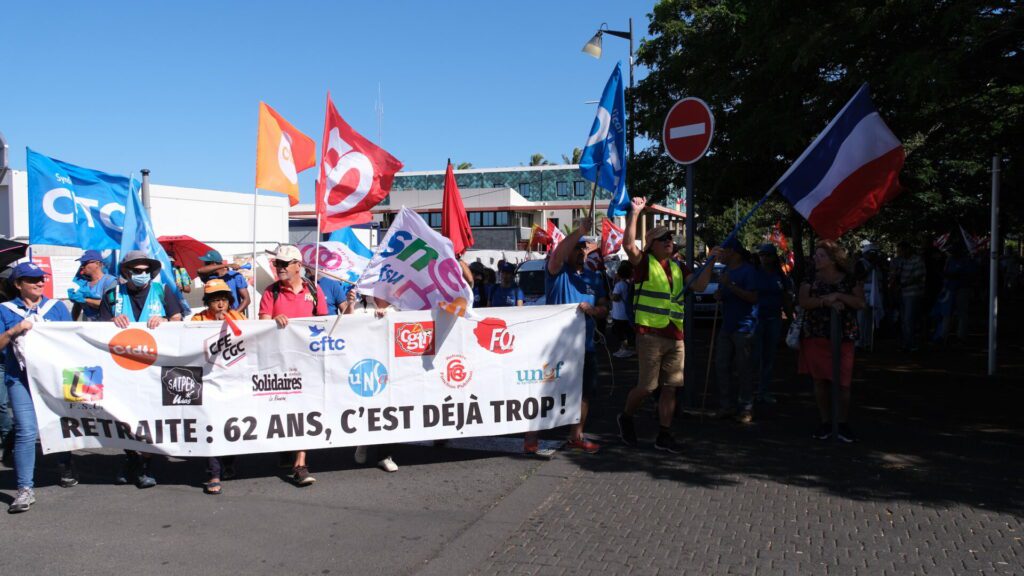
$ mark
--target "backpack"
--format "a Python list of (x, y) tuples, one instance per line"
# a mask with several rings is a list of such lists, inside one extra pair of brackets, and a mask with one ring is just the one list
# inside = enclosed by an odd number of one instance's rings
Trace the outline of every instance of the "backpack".
[[(313, 308), (312, 306), (313, 316), (318, 316), (318, 300), (317, 287), (312, 284), (308, 279), (304, 278), (302, 280), (304, 286), (312, 296)], [(274, 282), (269, 288), (273, 302), (276, 302), (280, 294), (281, 290), (280, 282)]]

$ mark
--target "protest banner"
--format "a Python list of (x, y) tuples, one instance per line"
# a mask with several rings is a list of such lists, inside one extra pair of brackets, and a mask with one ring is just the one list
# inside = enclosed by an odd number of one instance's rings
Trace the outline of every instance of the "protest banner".
[(137, 323), (123, 330), (110, 323), (40, 323), (25, 335), (29, 377), (44, 453), (103, 447), (130, 449), (177, 456), (203, 456), (271, 452), (514, 433), (550, 428), (579, 422), (584, 351), (584, 320), (574, 305), (487, 309), (487, 318), (471, 319), (434, 311), (394, 312), (381, 319), (367, 313), (293, 320), (282, 330), (273, 321), (239, 321), (237, 334), (221, 322), (166, 323), (152, 331)]
[(303, 257), (303, 264), (311, 268), (318, 268), (321, 273), (325, 273), (330, 277), (353, 284), (357, 282), (360, 276), (366, 268), (372, 255), (371, 251), (360, 244), (354, 247), (346, 243), (334, 241), (324, 241), (319, 244), (319, 249), (316, 243), (306, 244), (301, 244), (297, 246)]
[(463, 278), (462, 269), (455, 256), (451, 242), (430, 228), (416, 212), (402, 207), (356, 286), (361, 294), (381, 298), (400, 310), (421, 310), (430, 308), (442, 302), (456, 303), (467, 308), (473, 303), (472, 290)]

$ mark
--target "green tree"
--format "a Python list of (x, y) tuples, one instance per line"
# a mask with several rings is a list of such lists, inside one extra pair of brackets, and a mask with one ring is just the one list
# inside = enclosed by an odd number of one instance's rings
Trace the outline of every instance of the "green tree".
[(457, 170), (465, 170), (472, 169), (474, 165), (470, 162), (461, 162), (454, 168)]
[(575, 147), (570, 155), (562, 154), (563, 164), (574, 165), (578, 164), (582, 156), (583, 151), (581, 148)]
[(529, 166), (545, 166), (551, 164), (545, 158), (543, 154), (539, 153), (531, 154)]

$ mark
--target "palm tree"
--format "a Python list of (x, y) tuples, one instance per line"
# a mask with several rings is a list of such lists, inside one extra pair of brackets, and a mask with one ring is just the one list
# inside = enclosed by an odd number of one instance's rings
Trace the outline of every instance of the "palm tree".
[(472, 169), (474, 165), (470, 162), (461, 162), (454, 168), (457, 170), (465, 170)]
[(576, 147), (573, 150), (570, 158), (570, 155), (562, 154), (563, 163), (573, 165), (579, 164), (583, 151), (581, 148)]
[(529, 166), (545, 166), (550, 164), (544, 157), (544, 155), (540, 153), (531, 154)]

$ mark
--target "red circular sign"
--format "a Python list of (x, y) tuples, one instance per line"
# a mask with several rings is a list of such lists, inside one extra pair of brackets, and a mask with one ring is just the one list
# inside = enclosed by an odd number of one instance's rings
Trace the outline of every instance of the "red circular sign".
[(668, 154), (675, 162), (682, 164), (691, 164), (703, 157), (711, 142), (714, 130), (714, 118), (708, 106), (703, 100), (693, 97), (688, 97), (676, 103), (667, 114), (663, 128), (663, 143)]

